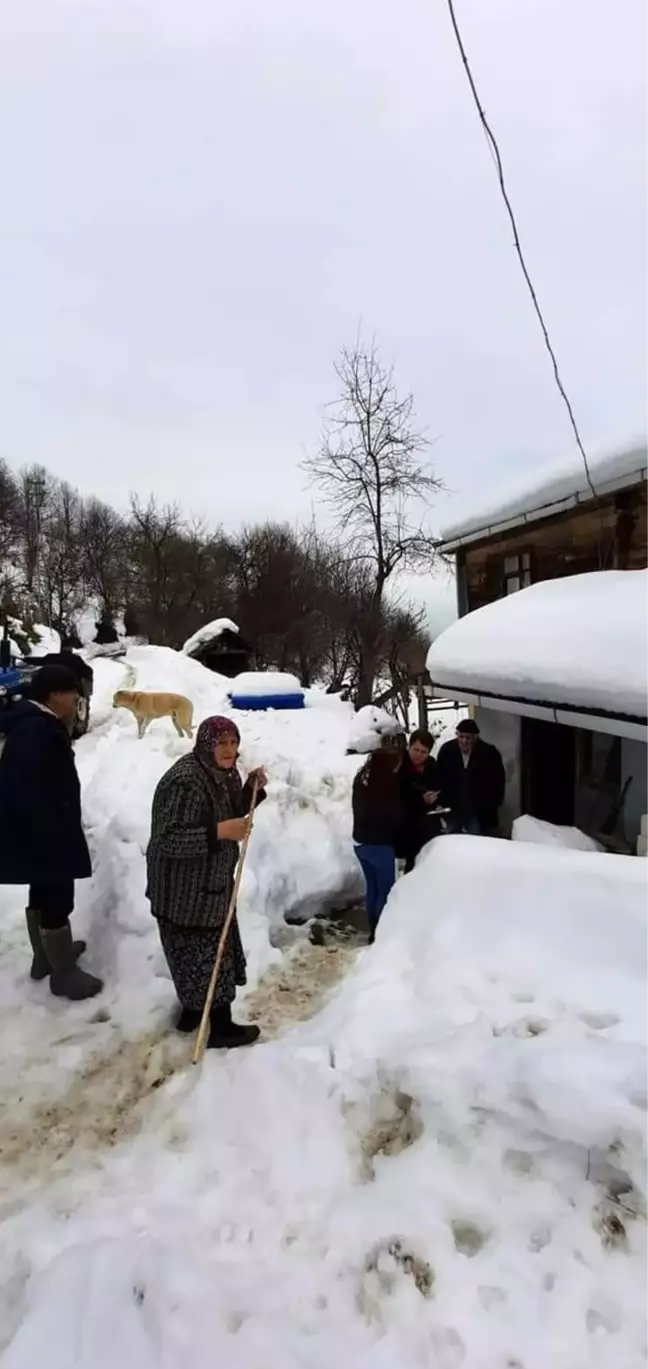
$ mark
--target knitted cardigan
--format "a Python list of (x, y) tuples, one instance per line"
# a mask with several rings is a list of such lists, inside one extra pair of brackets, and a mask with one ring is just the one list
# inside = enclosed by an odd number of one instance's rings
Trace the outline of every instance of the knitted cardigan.
[[(159, 781), (153, 798), (151, 836), (147, 851), (147, 896), (154, 916), (180, 926), (217, 928), (222, 925), (227, 912), (239, 850), (238, 843), (217, 838), (217, 824), (229, 819), (244, 816), (249, 812), (252, 798), (252, 785), (242, 785), (238, 771), (208, 771), (191, 752), (174, 764)], [(257, 805), (265, 799), (264, 790), (257, 793)]]

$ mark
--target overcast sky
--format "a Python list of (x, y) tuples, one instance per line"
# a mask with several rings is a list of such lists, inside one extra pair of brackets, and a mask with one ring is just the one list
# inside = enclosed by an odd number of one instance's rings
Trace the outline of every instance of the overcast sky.
[[(15, 466), (37, 460), (87, 490), (123, 506), (130, 490), (156, 493), (232, 526), (245, 519), (308, 516), (312, 502), (297, 463), (317, 442), (323, 405), (336, 395), (332, 361), (362, 323), (415, 396), (419, 420), (435, 439), (434, 461), (451, 492), (437, 505), (436, 526), (459, 514), (462, 497), (489, 492), (522, 461), (537, 467), (572, 448), (571, 435), (516, 262), (490, 156), (471, 100), (442, 0), (237, 0), (225, 7), (211, 0), (23, 0), (5, 10), (0, 51), (1, 286), (0, 299), (0, 451)], [(498, 137), (526, 251), (585, 442), (599, 447), (646, 429), (646, 0), (456, 0), (458, 17), (489, 116)]]

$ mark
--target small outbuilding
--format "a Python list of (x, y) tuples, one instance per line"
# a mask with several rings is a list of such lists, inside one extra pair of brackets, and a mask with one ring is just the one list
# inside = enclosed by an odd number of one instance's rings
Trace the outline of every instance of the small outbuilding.
[(238, 627), (232, 620), (221, 618), (207, 624), (191, 636), (183, 645), (182, 652), (212, 671), (231, 679), (252, 669), (253, 650), (251, 646), (241, 635)]

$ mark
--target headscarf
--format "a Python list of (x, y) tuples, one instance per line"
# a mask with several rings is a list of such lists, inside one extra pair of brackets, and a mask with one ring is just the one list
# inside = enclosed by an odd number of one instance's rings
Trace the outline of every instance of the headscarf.
[(213, 770), (217, 769), (214, 758), (214, 748), (225, 735), (234, 735), (240, 742), (240, 732), (232, 719), (222, 715), (217, 715), (205, 719), (198, 727), (194, 749), (197, 758), (205, 768)]

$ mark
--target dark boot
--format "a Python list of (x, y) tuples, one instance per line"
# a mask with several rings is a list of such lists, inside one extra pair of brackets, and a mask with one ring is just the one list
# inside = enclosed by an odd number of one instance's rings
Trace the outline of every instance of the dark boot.
[(51, 992), (56, 996), (68, 998), (72, 1001), (80, 1001), (93, 997), (103, 989), (102, 981), (80, 969), (77, 965), (69, 922), (59, 929), (41, 929), (41, 937), (44, 950), (51, 969), (50, 984)]
[(182, 1007), (175, 1023), (176, 1030), (182, 1033), (191, 1033), (199, 1028), (202, 1017), (201, 1012)]
[[(29, 937), (33, 953), (33, 959), (30, 974), (33, 980), (40, 981), (50, 975), (50, 967), (41, 942), (40, 931), (40, 915), (38, 911), (31, 908), (26, 908), (26, 920)], [(82, 940), (73, 941), (74, 952), (77, 959), (83, 954), (86, 948), (86, 942)]]
[(248, 1046), (256, 1042), (260, 1035), (260, 1029), (253, 1025), (240, 1025), (232, 1022), (231, 1005), (220, 1005), (212, 1009), (211, 1016), (211, 1027), (207, 1047), (214, 1049), (231, 1049), (244, 1046)]

